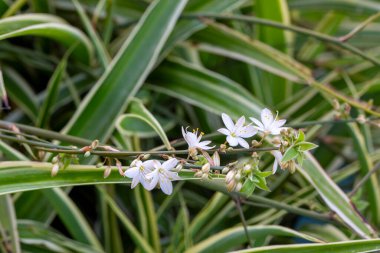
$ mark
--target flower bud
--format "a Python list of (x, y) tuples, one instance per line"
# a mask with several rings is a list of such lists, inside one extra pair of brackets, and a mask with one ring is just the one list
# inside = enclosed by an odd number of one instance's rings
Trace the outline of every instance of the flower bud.
[(336, 99), (334, 99), (333, 102), (333, 106), (334, 110), (338, 111), (340, 108), (340, 104), (338, 100)]
[(229, 167), (224, 167), (222, 171), (222, 174), (227, 174), (229, 171)]
[(116, 160), (116, 165), (118, 169), (120, 175), (123, 176), (124, 176), (124, 171), (123, 171), (121, 162), (118, 160)]
[(139, 162), (139, 159), (138, 159), (136, 159), (132, 161), (130, 165), (130, 167), (135, 167), (135, 166), (138, 160)]
[(144, 154), (142, 158), (142, 160), (146, 160), (150, 158), (151, 156), (151, 154)]
[(228, 172), (225, 179), (226, 183), (230, 183), (228, 182), (233, 181), (232, 179), (234, 178), (235, 174), (235, 172), (231, 170), (231, 171)]
[(207, 178), (208, 180), (208, 174), (202, 174), (202, 179), (206, 180)]
[(104, 171), (104, 178), (107, 178), (110, 174), (112, 170), (113, 169), (109, 166), (108, 165)]
[(90, 151), (86, 151), (84, 154), (84, 157), (88, 157), (92, 154), (91, 153)]
[(97, 148), (99, 144), (99, 140), (94, 140), (91, 144), (91, 149), (96, 149)]
[(221, 144), (220, 147), (220, 151), (222, 152), (226, 152), (227, 146), (225, 144)]
[(192, 147), (190, 148), (189, 149), (189, 153), (190, 157), (194, 158), (195, 157), (197, 156), (198, 152), (196, 148)]
[(242, 188), (243, 184), (240, 182), (236, 185), (235, 190), (235, 191), (239, 192)]
[(52, 177), (56, 176), (59, 170), (59, 165), (60, 164), (57, 163), (53, 164), (53, 166), (51, 170), (51, 175)]
[(103, 163), (100, 163), (100, 162), (96, 164), (96, 168), (101, 168), (103, 165)]
[(200, 171), (197, 171), (194, 175), (194, 177), (202, 177), (203, 175), (202, 171), (198, 170)]
[(236, 177), (234, 177), (236, 181), (239, 181), (241, 178), (241, 173), (239, 172), (234, 176)]
[(202, 172), (208, 174), (210, 170), (210, 165), (211, 164), (207, 163), (203, 165), (202, 168)]
[(253, 158), (258, 158), (259, 156), (257, 152), (253, 152), (252, 155)]
[(252, 140), (252, 142), (251, 143), (253, 147), (257, 147), (261, 145), (260, 142), (259, 142), (256, 140)]
[(234, 187), (235, 189), (236, 183), (233, 179), (232, 181), (230, 181), (227, 185), (227, 189), (229, 192), (233, 191)]
[(362, 124), (366, 123), (367, 120), (366, 119), (364, 115), (362, 114), (360, 114), (357, 118), (358, 123)]
[(243, 171), (248, 174), (250, 171), (251, 173), (252, 166), (250, 164), (246, 164), (243, 168)]
[(52, 159), (52, 163), (54, 164), (58, 163), (59, 159), (58, 156), (54, 156)]
[(274, 139), (273, 137), (272, 143), (275, 145), (280, 145), (281, 143), (281, 139), (277, 137), (275, 137)]
[(182, 170), (183, 166), (182, 164), (178, 164), (175, 168), (175, 172), (176, 171), (178, 172)]
[(296, 169), (295, 162), (293, 161), (289, 161), (289, 168), (288, 169), (291, 174), (293, 174), (294, 173)]

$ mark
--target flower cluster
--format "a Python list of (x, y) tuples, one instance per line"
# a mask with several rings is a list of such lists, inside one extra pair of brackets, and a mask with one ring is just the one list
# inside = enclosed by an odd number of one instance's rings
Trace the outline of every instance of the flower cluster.
[(170, 195), (173, 189), (172, 181), (181, 179), (178, 175), (178, 173), (174, 171), (179, 161), (174, 158), (172, 158), (162, 163), (157, 160), (150, 160), (142, 162), (141, 160), (135, 160), (131, 163), (130, 168), (125, 171), (124, 175), (132, 179), (131, 188), (135, 188), (138, 183), (141, 183), (146, 190), (151, 190), (157, 186), (159, 186), (165, 194)]

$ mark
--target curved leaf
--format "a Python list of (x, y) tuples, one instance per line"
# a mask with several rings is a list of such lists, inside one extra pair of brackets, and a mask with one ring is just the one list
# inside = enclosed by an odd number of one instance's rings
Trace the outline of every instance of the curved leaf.
[(98, 139), (102, 141), (106, 140), (113, 131), (113, 125), (117, 117), (125, 110), (128, 103), (143, 83), (154, 64), (162, 47), (172, 30), (187, 1), (188, 0), (170, 1), (161, 1), (155, 0), (148, 8), (138, 23), (129, 37), (97, 83), (86, 97), (70, 121), (66, 126), (64, 131), (71, 135), (80, 136), (91, 139)]
[[(203, 252), (225, 252), (230, 250), (247, 242), (247, 238), (243, 227), (239, 227), (235, 228), (226, 229), (221, 232), (210, 237), (188, 249), (185, 251), (188, 252), (196, 253)], [(285, 227), (273, 225), (266, 226), (248, 226), (247, 228), (249, 236), (253, 238), (269, 236), (283, 236), (296, 237), (304, 239), (308, 241), (315, 242), (321, 242), (321, 240), (303, 233), (301, 233), (291, 229)]]

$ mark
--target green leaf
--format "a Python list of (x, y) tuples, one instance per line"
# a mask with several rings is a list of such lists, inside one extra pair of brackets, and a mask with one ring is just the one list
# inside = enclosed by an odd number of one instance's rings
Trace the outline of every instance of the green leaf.
[(241, 190), (239, 191), (242, 193), (248, 196), (252, 195), (255, 189), (256, 184), (251, 180), (250, 179), (246, 179)]
[(297, 138), (296, 143), (301, 142), (303, 142), (305, 139), (305, 135), (303, 131), (302, 130), (298, 130), (298, 134)]
[(261, 247), (253, 249), (234, 251), (237, 252), (256, 253), (260, 252), (283, 253), (319, 253), (324, 252), (345, 253), (349, 252), (352, 253), (377, 252), (380, 248), (380, 239), (374, 239), (372, 240), (361, 240), (351, 241), (332, 243), (304, 244), (287, 245), (271, 246)]
[[(135, 98), (131, 100), (128, 111), (130, 113), (122, 115), (118, 118), (116, 122), (116, 126), (121, 133), (133, 134), (137, 133), (137, 134), (141, 133), (141, 127), (143, 127), (136, 122), (136, 119), (140, 120), (144, 122), (158, 134), (165, 145), (165, 146), (169, 151), (171, 148), (170, 142), (166, 134), (164, 128), (156, 118), (146, 109), (141, 100)], [(133, 125), (137, 123), (138, 129), (134, 128)], [(167, 130), (172, 124), (168, 123), (171, 125), (165, 125)], [(141, 135), (144, 136), (144, 131)], [(135, 129), (139, 132), (133, 131)], [(152, 135), (147, 135), (150, 137)]]
[(26, 80), (12, 68), (4, 67), (3, 70), (5, 86), (8, 92), (9, 97), (11, 101), (17, 105), (17, 107), (21, 109), (32, 121), (36, 120), (38, 113), (38, 105), (36, 95), (30, 87)]
[(374, 237), (375, 233), (370, 225), (364, 220), (362, 215), (358, 212), (344, 192), (334, 183), (315, 159), (309, 152), (305, 152), (305, 160), (302, 167), (297, 166), (298, 171), (309, 181), (318, 192), (329, 208), (337, 214), (342, 220), (345, 223), (362, 238), (369, 238)]
[(65, 55), (57, 67), (50, 79), (47, 88), (47, 93), (44, 101), (40, 108), (36, 124), (39, 127), (47, 127), (52, 111), (58, 95), (59, 87), (62, 81), (62, 78), (66, 69), (67, 63), (68, 58), (73, 48), (73, 47), (69, 49), (69, 50)]
[(293, 147), (288, 148), (284, 154), (282, 159), (281, 162), (284, 163), (296, 158), (299, 154), (299, 153), (296, 148), (292, 146)]
[(302, 152), (317, 148), (319, 146), (313, 143), (307, 142), (297, 142), (297, 144), (295, 144), (295, 146), (298, 150), (298, 151)]
[[(243, 227), (232, 228), (226, 229), (204, 240), (190, 248), (185, 251), (189, 253), (194, 252), (200, 253), (201, 252), (226, 252), (243, 244), (247, 242), (247, 238)], [(285, 227), (273, 225), (267, 226), (247, 226), (248, 233), (251, 238), (256, 238), (260, 236), (282, 236), (302, 238), (303, 239), (314, 242), (321, 242), (321, 240)]]
[[(17, 253), (21, 253), (20, 240), (19, 235), (17, 227), (17, 221), (15, 213), (13, 201), (11, 195), (0, 196), (0, 236), (3, 242), (10, 242), (11, 248), (11, 252)], [(4, 234), (1, 233), (4, 232)]]
[(127, 104), (141, 86), (152, 68), (164, 43), (171, 32), (187, 0), (181, 0), (173, 2), (169, 1), (161, 1), (155, 0), (149, 7), (141, 18), (126, 42), (123, 45), (102, 76), (86, 97), (70, 121), (66, 126), (64, 131), (69, 134), (104, 141), (109, 137), (113, 130), (113, 126), (117, 117), (126, 109)]
[(197, 41), (197, 49), (207, 52), (231, 58), (256, 66), (267, 71), (285, 78), (292, 81), (303, 83), (311, 77), (309, 69), (297, 62), (292, 58), (272, 48), (267, 45), (256, 40), (252, 40), (243, 34), (224, 26), (213, 23), (209, 23), (209, 26), (205, 29), (195, 34), (193, 38)]
[[(96, 168), (95, 166), (85, 165), (71, 165), (64, 170), (60, 170), (55, 177), (51, 177), (52, 163), (28, 162), (2, 162), (0, 165), (0, 195), (17, 192), (58, 187), (80, 185), (91, 185), (117, 183), (128, 183), (132, 182), (128, 179), (120, 176), (116, 167), (112, 167), (112, 171), (109, 177), (105, 179), (103, 178), (104, 168)], [(179, 174), (182, 179), (194, 179), (194, 172), (189, 170), (182, 170)]]
[(200, 67), (177, 61), (172, 61), (163, 63), (153, 74), (152, 79), (155, 85), (150, 86), (150, 88), (168, 95), (173, 96), (186, 102), (200, 107), (208, 111), (218, 114), (224, 112), (234, 118), (240, 117), (242, 115), (259, 117), (261, 110), (264, 106), (257, 100), (245, 89), (240, 85), (224, 76)]
[(58, 188), (47, 190), (43, 191), (44, 196), (47, 198), (57, 212), (60, 218), (72, 236), (77, 240), (81, 242), (86, 243), (91, 245), (99, 250), (102, 250), (102, 247), (96, 236), (94, 232), (91, 228), (86, 219), (79, 209), (72, 200), (68, 197), (64, 191)]
[(99, 253), (104, 252), (96, 248), (91, 246), (69, 238), (63, 235), (51, 228), (46, 226), (46, 224), (30, 220), (19, 220), (17, 224), (22, 244), (22, 246), (28, 246), (28, 249), (32, 248), (31, 252), (45, 252), (45, 250), (49, 250), (49, 252), (58, 252), (56, 253), (67, 252)]
[[(350, 134), (353, 140), (355, 151), (358, 156), (358, 159), (360, 163), (360, 173), (363, 177), (372, 171), (374, 167), (373, 163), (368, 153), (369, 153), (364, 137), (357, 124), (353, 123), (347, 125)], [(380, 187), (379, 183), (378, 178), (376, 174), (372, 174), (370, 178), (365, 182), (364, 186), (366, 198), (368, 200), (370, 207), (371, 219), (376, 225), (380, 225)]]
[(93, 53), (93, 49), (90, 42), (86, 36), (78, 29), (65, 23), (64, 21), (51, 15), (39, 14), (25, 14), (21, 15), (18, 15), (14, 17), (5, 18), (0, 20), (0, 40), (22, 36), (26, 36), (29, 35), (46, 37), (57, 41), (67, 47), (69, 47), (77, 43), (78, 44), (73, 53), (73, 56), (87, 64), (90, 60)]

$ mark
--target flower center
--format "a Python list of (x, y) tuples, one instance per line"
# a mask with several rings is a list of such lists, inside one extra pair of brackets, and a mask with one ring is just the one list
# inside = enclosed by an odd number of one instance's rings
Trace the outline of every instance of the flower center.
[(144, 170), (144, 166), (140, 166), (139, 169), (142, 173)]

